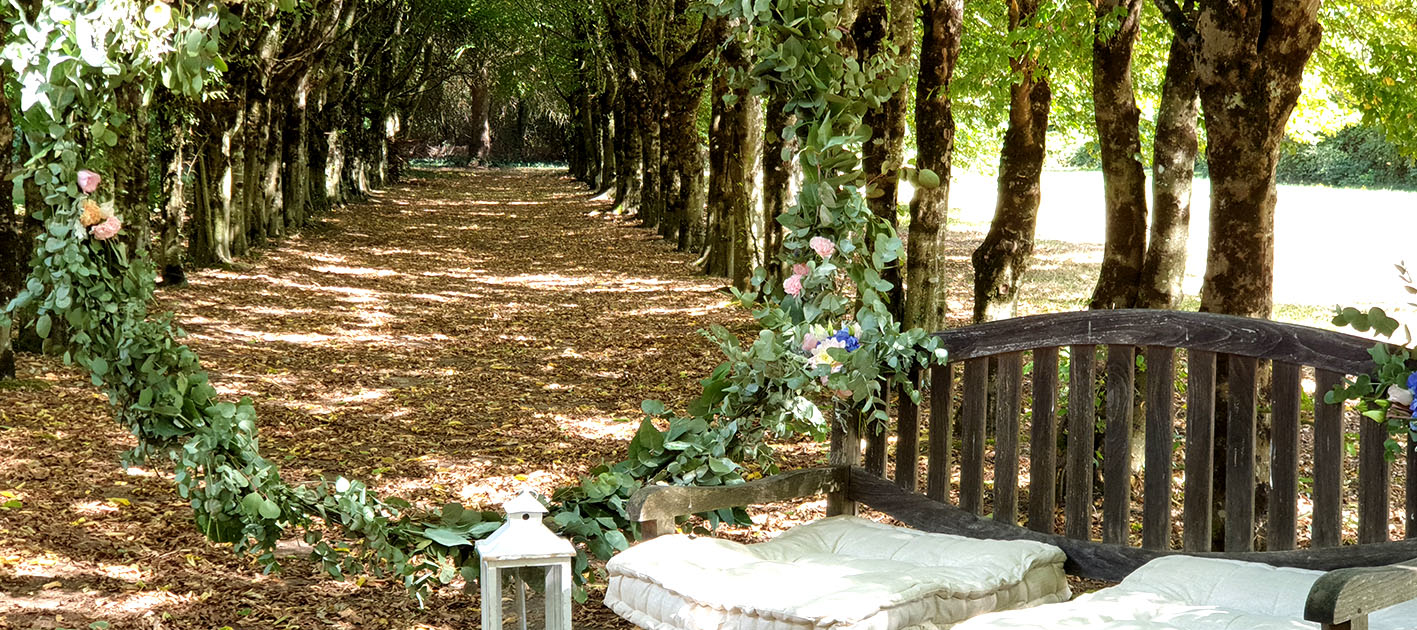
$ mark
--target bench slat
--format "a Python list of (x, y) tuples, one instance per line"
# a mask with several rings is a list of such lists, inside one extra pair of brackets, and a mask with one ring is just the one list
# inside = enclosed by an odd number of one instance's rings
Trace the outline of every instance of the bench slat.
[(1343, 451), (1342, 403), (1330, 404), (1324, 402), (1324, 395), (1342, 381), (1342, 374), (1322, 369), (1316, 371), (1314, 442), (1314, 477), (1311, 543), (1314, 548), (1333, 547), (1340, 543), (1341, 494)]
[[(829, 459), (830, 465), (836, 467), (850, 467), (859, 465), (860, 461), (859, 413), (844, 403), (837, 403), (832, 426)], [(859, 505), (849, 499), (845, 487), (827, 494), (826, 516), (853, 515), (857, 514)]]
[(1065, 533), (1070, 539), (1089, 540), (1091, 536), (1092, 493), (1095, 421), (1096, 415), (1093, 387), (1094, 357), (1095, 345), (1079, 345), (1070, 347), (1070, 369), (1068, 423), (1068, 437), (1066, 446), (1065, 481)]
[(989, 362), (988, 357), (966, 360), (964, 370), (964, 401), (961, 422), (961, 463), (960, 508), (976, 514), (981, 513), (984, 484), (983, 479)]
[(1145, 351), (1147, 381), (1146, 394), (1146, 425), (1144, 473), (1143, 523), (1142, 527), (1143, 547), (1159, 550), (1169, 548), (1171, 532), (1172, 463), (1173, 428), (1173, 398), (1175, 373), (1174, 352), (1171, 348), (1148, 346)]
[(1015, 352), (997, 356), (995, 439), (994, 520), (1017, 525), (1019, 453), (1019, 421), (1021, 406), (1022, 354)]
[(1033, 388), (1032, 421), (1030, 444), (1030, 481), (1028, 526), (1036, 531), (1053, 533), (1055, 523), (1055, 499), (1057, 488), (1057, 425), (1058, 347), (1034, 349), (1033, 356), (1032, 384)]
[(1390, 466), (1385, 457), (1385, 444), (1388, 434), (1384, 425), (1365, 417), (1359, 417), (1359, 423), (1358, 534), (1359, 543), (1383, 542), (1388, 540), (1388, 514)]
[(1106, 424), (1104, 440), (1103, 473), (1104, 488), (1102, 538), (1105, 543), (1126, 544), (1128, 539), (1131, 489), (1131, 440), (1134, 409), (1135, 347), (1128, 345), (1108, 345), (1106, 365)]
[[(902, 389), (897, 394), (899, 401), (898, 411), (895, 479), (902, 489), (911, 492), (916, 491), (918, 483), (920, 420), (919, 408), (912, 397)], [(912, 368), (908, 376), (910, 383), (918, 389), (920, 385), (920, 372), (918, 368)]]
[(1300, 391), (1301, 372), (1298, 365), (1276, 361), (1273, 365), (1272, 450), (1271, 470), (1272, 488), (1269, 494), (1266, 546), (1267, 550), (1289, 550), (1297, 547), (1297, 512)]
[(1254, 524), (1255, 520), (1254, 499), (1257, 380), (1257, 358), (1231, 355), (1227, 357), (1227, 365), (1229, 402), (1227, 411), (1225, 489), (1225, 551), (1249, 551), (1254, 549)]
[(931, 396), (929, 426), (929, 455), (926, 496), (942, 503), (948, 501), (951, 482), (952, 416), (952, 379), (953, 364), (933, 366), (930, 370)]
[[(887, 442), (890, 431), (889, 423), (884, 423), (874, 419), (869, 419), (864, 425), (866, 447), (863, 455), (864, 459), (863, 466), (869, 472), (884, 477), (885, 473), (887, 456)], [(887, 410), (891, 408), (892, 391), (882, 382), (883, 387), (881, 391), (882, 408)]]
[(1207, 351), (1189, 350), (1187, 354), (1188, 372), (1184, 502), (1183, 550), (1195, 552), (1210, 550), (1213, 536), (1212, 505), (1214, 473), (1214, 436), (1217, 362), (1215, 353)]
[(1417, 538), (1417, 454), (1414, 454), (1414, 448), (1417, 448), (1417, 443), (1410, 432), (1406, 436), (1404, 455), (1403, 459), (1406, 463), (1405, 490), (1406, 501), (1405, 506), (1405, 538)]

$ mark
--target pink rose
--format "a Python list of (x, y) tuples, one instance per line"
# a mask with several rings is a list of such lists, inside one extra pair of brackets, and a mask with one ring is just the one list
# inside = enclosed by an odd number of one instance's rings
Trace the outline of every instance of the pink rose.
[(813, 237), (809, 242), (810, 247), (823, 259), (828, 258), (835, 252), (835, 244), (830, 240), (823, 237)]
[(786, 293), (793, 296), (800, 296), (803, 288), (801, 276), (794, 274), (784, 281), (783, 286)]
[(99, 240), (106, 240), (111, 238), (119, 232), (122, 226), (121, 222), (117, 217), (111, 216), (103, 222), (97, 225), (93, 226), (90, 230), (94, 237)]
[(803, 352), (811, 352), (818, 346), (819, 341), (813, 333), (808, 333), (803, 337), (802, 348)]
[(808, 266), (804, 263), (798, 263), (793, 265), (792, 270), (794, 275), (802, 276), (804, 277), (808, 275), (809, 271)]
[(100, 175), (88, 170), (80, 170), (77, 174), (77, 179), (80, 190), (86, 194), (90, 194), (94, 192), (100, 184), (102, 179)]

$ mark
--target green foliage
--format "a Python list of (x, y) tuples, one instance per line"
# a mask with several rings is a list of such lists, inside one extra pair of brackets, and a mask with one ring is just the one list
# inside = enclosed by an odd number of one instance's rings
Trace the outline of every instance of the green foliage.
[(1333, 0), (1321, 6), (1325, 35), (1315, 60), (1317, 68), (1342, 104), (1361, 113), (1363, 123), (1383, 129), (1388, 141), (1410, 157), (1417, 157), (1417, 121), (1413, 115), (1417, 97), (1417, 6), (1407, 3), (1374, 4), (1366, 0)]
[[(1324, 402), (1334, 404), (1347, 400), (1356, 401), (1356, 410), (1366, 418), (1382, 424), (1392, 437), (1385, 442), (1387, 459), (1392, 462), (1403, 448), (1395, 437), (1407, 433), (1409, 440), (1417, 440), (1417, 404), (1393, 400), (1395, 394), (1406, 392), (1408, 402), (1417, 386), (1414, 370), (1417, 366), (1409, 349), (1378, 342), (1369, 352), (1376, 366), (1375, 372), (1347, 379), (1324, 394)], [(1400, 330), (1404, 331), (1407, 343), (1412, 342), (1411, 329), (1386, 314), (1382, 308), (1374, 307), (1365, 312), (1349, 307), (1337, 309), (1332, 321), (1334, 325), (1351, 327), (1360, 332), (1371, 331), (1389, 340)], [(1417, 287), (1413, 283), (1413, 278), (1404, 265), (1398, 264), (1397, 270), (1407, 292), (1417, 296)]]
[(1417, 189), (1417, 160), (1402, 154), (1397, 146), (1389, 142), (1382, 128), (1356, 125), (1344, 128), (1331, 135), (1322, 136), (1314, 143), (1305, 143), (1289, 139), (1284, 142), (1277, 172), (1280, 183), (1301, 184), (1316, 184), (1334, 187), (1367, 188)]

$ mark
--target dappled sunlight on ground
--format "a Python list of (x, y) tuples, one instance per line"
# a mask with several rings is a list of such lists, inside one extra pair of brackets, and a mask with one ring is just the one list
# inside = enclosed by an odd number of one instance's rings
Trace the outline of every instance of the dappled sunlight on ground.
[[(372, 202), (339, 209), (303, 234), (257, 256), (247, 268), (193, 272), (190, 286), (159, 294), (159, 308), (173, 310), (223, 397), (252, 396), (260, 413), (263, 451), (293, 481), (344, 475), (366, 480), (374, 489), (431, 505), (453, 500), (491, 510), (524, 485), (545, 492), (573, 481), (593, 465), (619, 460), (639, 421), (639, 402), (650, 397), (680, 406), (698, 390), (697, 381), (720, 360), (717, 350), (695, 331), (715, 323), (744, 332), (751, 320), (729, 306), (719, 282), (696, 275), (691, 259), (628, 220), (601, 214), (607, 207), (552, 171), (415, 171), (413, 181), (381, 192)], [(85, 381), (52, 360), (25, 358), (22, 386), (3, 393), (26, 417), (0, 407), (0, 489), (21, 498), (23, 508), (0, 511), (0, 593), (0, 617), (75, 628), (104, 619), (118, 627), (153, 628), (470, 628), (477, 624), (477, 600), (454, 589), (438, 593), (421, 613), (394, 582), (333, 583), (304, 560), (289, 560), (283, 574), (263, 577), (249, 561), (203, 540), (161, 466), (128, 474), (115, 461), (132, 440), (108, 418), (104, 398)], [(593, 603), (579, 609), (577, 627), (629, 627)]]

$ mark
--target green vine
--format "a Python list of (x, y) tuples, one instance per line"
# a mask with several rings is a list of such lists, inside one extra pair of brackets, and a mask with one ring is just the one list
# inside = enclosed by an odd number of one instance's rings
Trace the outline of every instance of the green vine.
[[(147, 217), (124, 217), (102, 175), (116, 169), (114, 149), (129, 115), (120, 108), (119, 91), (136, 90), (147, 103), (160, 88), (196, 101), (218, 84), (226, 66), (217, 51), (240, 22), (221, 2), (140, 5), (132, 0), (63, 0), (45, 3), (32, 15), (12, 0), (4, 56), (21, 89), (17, 126), (30, 155), (18, 176), (36, 184), (45, 202), (34, 218), (43, 221), (26, 286), (2, 312), (3, 324), (17, 311), (30, 314), (48, 350), (87, 369), (138, 443), (124, 458), (134, 464), (165, 457), (174, 467), (178, 495), (189, 501), (198, 527), (211, 539), (255, 555), (268, 570), (276, 570), (275, 542), (296, 532), (313, 547), (313, 556), (334, 578), (363, 573), (398, 579), (420, 599), (432, 585), (478, 577), (472, 541), (494, 531), (501, 516), (453, 504), (422, 510), (399, 498), (379, 498), (362, 483), (340, 477), (301, 485), (287, 484), (274, 464), (261, 456), (253, 401), (222, 402), (170, 314), (150, 314), (155, 275), (141, 242), (131, 252), (121, 226)], [(635, 490), (647, 483), (710, 485), (742, 483), (748, 467), (757, 475), (776, 470), (766, 436), (805, 433), (821, 438), (831, 426), (817, 403), (849, 405), (871, 420), (884, 421), (883, 389), (897, 387), (919, 398), (909, 376), (916, 367), (945, 359), (934, 339), (922, 330), (901, 331), (882, 297), (892, 288), (881, 277), (888, 266), (897, 264), (902, 246), (889, 223), (873, 216), (863, 201), (872, 192), (860, 164), (860, 146), (871, 137), (861, 115), (897, 90), (904, 78), (891, 57), (860, 62), (838, 50), (840, 0), (778, 0), (771, 9), (725, 2), (714, 8), (750, 27), (759, 51), (755, 90), (785, 93), (798, 122), (784, 131), (800, 138), (805, 179), (797, 204), (778, 220), (788, 231), (782, 263), (794, 272), (782, 286), (765, 286), (766, 272), (756, 271), (753, 291), (736, 295), (764, 328), (747, 346), (721, 328), (705, 332), (725, 351), (726, 361), (702, 381), (704, 392), (683, 417), (650, 400), (644, 404), (645, 418), (624, 461), (596, 468), (577, 485), (557, 490), (550, 520), (582, 546), (577, 572), (590, 570), (588, 554), (604, 559), (625, 548), (635, 533), (624, 506)], [(744, 513), (730, 510), (709, 515), (710, 521), (744, 522)], [(921, 184), (938, 183), (934, 173), (920, 171)], [(246, 5), (272, 13), (275, 3)]]

